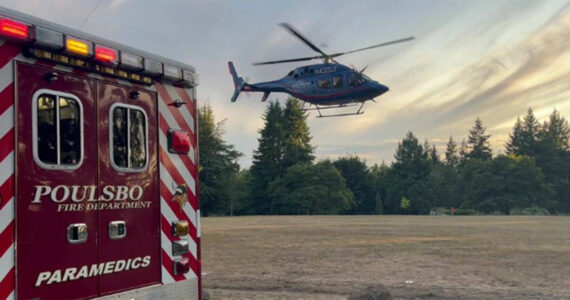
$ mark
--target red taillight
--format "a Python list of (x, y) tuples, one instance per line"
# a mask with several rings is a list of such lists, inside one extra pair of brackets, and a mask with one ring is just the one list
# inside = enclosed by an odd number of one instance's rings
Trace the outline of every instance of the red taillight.
[(173, 261), (173, 271), (174, 275), (179, 275), (184, 274), (189, 272), (190, 267), (188, 258), (180, 258), (182, 259), (177, 259)]
[(113, 49), (100, 46), (96, 46), (95, 53), (95, 59), (101, 62), (106, 63), (113, 64), (117, 63), (118, 59), (118, 55), (116, 50)]
[(168, 130), (168, 140), (169, 150), (171, 153), (186, 154), (190, 151), (190, 145), (191, 147), (190, 138), (190, 133), (184, 131), (172, 130)]
[(24, 23), (23, 23), (8, 19), (0, 19), (0, 34), (4, 36), (21, 40), (31, 40), (30, 35), (30, 26)]

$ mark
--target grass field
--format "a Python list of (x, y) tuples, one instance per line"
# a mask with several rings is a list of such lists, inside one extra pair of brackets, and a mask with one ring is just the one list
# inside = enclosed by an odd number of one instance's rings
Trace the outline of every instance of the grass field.
[(345, 299), (347, 295), (368, 285), (380, 283), (387, 287), (395, 299), (570, 299), (570, 217), (530, 217), (486, 216), (465, 217), (423, 216), (262, 216), (246, 217), (202, 218), (202, 263), (204, 275), (203, 286), (213, 299)]

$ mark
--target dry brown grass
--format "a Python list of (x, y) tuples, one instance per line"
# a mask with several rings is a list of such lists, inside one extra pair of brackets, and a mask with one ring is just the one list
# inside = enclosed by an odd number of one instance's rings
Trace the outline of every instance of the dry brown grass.
[(202, 250), (204, 279), (203, 286), (216, 299), (343, 299), (349, 294), (370, 284), (380, 283), (386, 286), (396, 298), (405, 299), (570, 299), (570, 217), (510, 217), (506, 216), (446, 217), (419, 216), (270, 216), (264, 217), (203, 218)]

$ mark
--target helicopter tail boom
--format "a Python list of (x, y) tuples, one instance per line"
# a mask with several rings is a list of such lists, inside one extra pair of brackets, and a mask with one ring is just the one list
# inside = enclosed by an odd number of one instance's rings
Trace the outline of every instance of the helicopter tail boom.
[(237, 73), (233, 64), (234, 63), (230, 61), (228, 64), (230, 73), (232, 76), (234, 84), (235, 90), (233, 95), (231, 99), (231, 102), (235, 102), (237, 99), (241, 91), (243, 91), (246, 84), (242, 77), (238, 77)]

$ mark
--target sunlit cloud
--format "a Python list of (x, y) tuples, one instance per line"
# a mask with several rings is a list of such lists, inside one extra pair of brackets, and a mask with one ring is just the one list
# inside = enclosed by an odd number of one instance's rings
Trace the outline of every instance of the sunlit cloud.
[[(251, 62), (307, 56), (314, 53), (276, 24), (283, 22), (291, 23), (325, 51), (343, 51), (414, 35), (416, 40), (339, 58), (340, 62), (360, 68), (367, 66), (366, 74), (391, 88), (389, 92), (364, 106), (365, 114), (353, 117), (316, 119), (313, 111), (308, 120), (317, 157), (335, 158), (348, 154), (358, 154), (371, 163), (391, 162), (398, 143), (408, 131), (413, 131), (422, 144), (426, 138), (442, 154), (450, 135), (459, 143), (465, 138), (475, 119), (479, 116), (487, 128), (495, 154), (501, 152), (517, 117), (525, 114), (530, 106), (542, 123), (555, 108), (570, 119), (570, 5), (567, 0), (537, 1), (416, 1), (413, 6), (401, 1), (334, 1), (330, 6), (318, 1), (268, 1), (264, 2), (115, 0), (72, 0), (44, 1), (0, 0), (1, 5), (77, 29), (100, 1), (100, 5), (82, 28), (87, 32), (195, 66), (200, 75), (199, 102), (209, 101), (218, 121), (225, 119), (225, 139), (246, 155), (241, 159), (242, 166), (249, 166), (263, 124), (262, 115), (267, 104), (260, 102), (261, 94), (241, 95), (237, 103), (229, 103), (233, 88), (226, 61), (233, 59), (240, 75), (253, 82), (278, 79), (304, 63), (254, 67)], [(284, 100), (287, 95), (271, 94), (270, 100)]]

